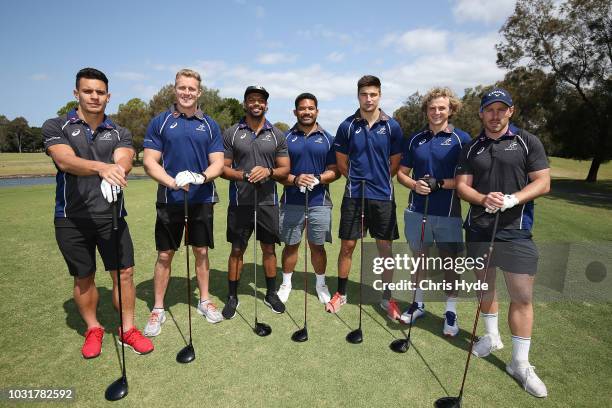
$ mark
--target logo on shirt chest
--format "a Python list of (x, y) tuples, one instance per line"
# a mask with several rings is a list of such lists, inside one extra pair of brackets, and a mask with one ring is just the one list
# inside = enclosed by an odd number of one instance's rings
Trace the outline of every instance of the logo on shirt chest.
[(80, 133), (80, 129), (78, 129), (74, 130), (71, 134), (73, 136), (78, 136)]
[(294, 136), (291, 140), (291, 142), (295, 142), (296, 141), (298, 137), (296, 136)]
[(323, 143), (323, 139), (324, 138), (320, 137), (316, 139), (315, 142), (316, 143)]
[(386, 128), (382, 127), (384, 128), (379, 129), (376, 133), (380, 135), (384, 135), (388, 132), (386, 132)]
[(356, 129), (355, 134), (359, 134), (361, 132), (362, 128), (360, 127)]
[(485, 146), (482, 146), (476, 153), (476, 155), (480, 155), (485, 149)]
[(505, 151), (514, 151), (518, 150), (518, 143), (514, 141), (508, 145), (504, 150)]
[(178, 124), (178, 122), (174, 122), (170, 127), (172, 129), (174, 129)]
[(111, 136), (110, 132), (105, 132), (99, 139), (99, 140), (104, 141), (109, 141), (111, 140)]
[(201, 124), (194, 130), (199, 131), (205, 132), (205, 128), (203, 123)]
[(452, 141), (451, 137), (450, 137), (446, 139), (439, 145), (444, 146), (450, 146)]
[(425, 139), (420, 140), (418, 144), (420, 146), (427, 142), (427, 141), (426, 137)]
[(265, 141), (271, 141), (271, 135), (269, 134), (267, 134), (260, 140)]

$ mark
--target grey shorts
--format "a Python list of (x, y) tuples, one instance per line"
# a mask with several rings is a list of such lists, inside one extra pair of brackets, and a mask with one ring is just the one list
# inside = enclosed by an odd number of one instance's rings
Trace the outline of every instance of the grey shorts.
[[(438, 248), (445, 251), (453, 254), (457, 254), (463, 251), (463, 241), (462, 219), (459, 217), (450, 217), (429, 215), (425, 224), (423, 243), (424, 248), (430, 247), (435, 243)], [(407, 241), (413, 251), (420, 251), (420, 244), (423, 214), (406, 209), (404, 212), (405, 228), (404, 232)]]
[[(293, 245), (298, 244), (301, 240), (304, 224), (305, 217), (304, 206), (298, 205), (283, 205), (280, 210), (280, 221), (281, 241), (288, 245)], [(316, 245), (322, 245), (326, 242), (332, 242), (331, 229), (331, 207), (319, 206), (309, 208), (308, 229), (308, 240)]]

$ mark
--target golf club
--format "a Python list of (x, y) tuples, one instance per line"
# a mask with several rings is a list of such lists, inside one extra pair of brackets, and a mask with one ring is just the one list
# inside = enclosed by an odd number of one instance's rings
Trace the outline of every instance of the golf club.
[[(411, 331), (413, 324), (414, 318), (413, 320), (412, 315), (410, 320), (409, 325), (408, 333), (405, 338), (401, 339), (397, 339), (392, 342), (389, 346), (392, 351), (399, 353), (406, 353), (410, 345)], [(427, 219), (429, 195), (426, 195), (422, 220), (421, 226), (420, 247), (420, 252), (423, 253), (424, 238)], [(421, 268), (419, 268), (416, 273), (415, 281), (418, 286), (419, 278), (419, 273)], [(413, 297), (411, 305), (415, 303), (416, 297), (416, 287), (413, 292)]]
[(360, 271), (359, 294), (359, 324), (358, 328), (348, 333), (346, 337), (346, 341), (353, 344), (357, 344), (362, 343), (363, 339), (362, 324), (362, 300), (363, 266), (363, 252), (364, 226), (365, 208), (365, 180), (360, 181), (362, 185), (361, 188), (362, 192), (361, 203), (361, 226), (360, 249), (361, 252), (360, 257)]
[(188, 228), (188, 191), (184, 191), (184, 223), (185, 235), (184, 239), (186, 254), (187, 284), (187, 303), (188, 309), (189, 331), (189, 344), (180, 350), (177, 354), (176, 358), (177, 362), (185, 364), (192, 362), (195, 358), (195, 351), (193, 347), (192, 340), (191, 310), (191, 290), (189, 257)]
[(261, 337), (264, 337), (270, 335), (272, 331), (271, 327), (265, 323), (261, 322), (258, 322), (258, 318), (257, 305), (258, 301), (257, 278), (257, 231), (258, 227), (257, 222), (258, 194), (258, 186), (256, 185), (254, 189), (254, 242), (253, 246), (254, 256), (253, 264), (254, 272), (254, 286), (255, 306), (255, 310), (254, 314), (255, 318), (254, 327), (253, 329), (254, 333)]
[[(111, 206), (112, 208), (112, 227), (115, 241), (117, 280), (119, 306), (119, 310), (121, 333), (122, 335), (123, 327), (122, 293), (120, 274), (121, 265), (120, 258), (120, 250), (118, 224), (118, 216), (119, 206), (116, 200)], [(128, 383), (126, 375), (125, 354), (125, 348), (122, 340), (121, 342), (122, 364), (122, 376), (107, 387), (105, 394), (105, 398), (109, 401), (116, 401), (121, 399), (128, 395)], [(119, 192), (117, 200), (122, 199), (122, 194)]]
[[(473, 348), (477, 328), (484, 295), (484, 291), (481, 291), (474, 321), (473, 329), (471, 335), (471, 339), (463, 375), (460, 391), (458, 397), (444, 397), (435, 401), (434, 406), (437, 408), (460, 408), (466, 379)], [(494, 241), (497, 230), (500, 213), (499, 209), (495, 215), (495, 219), (491, 239), (488, 250), (486, 266), (484, 274), (483, 281), (486, 282), (488, 270), (494, 247)]]
[(296, 331), (292, 334), (291, 339), (296, 342), (304, 342), (308, 340), (307, 319), (307, 291), (308, 285), (307, 271), (308, 261), (308, 223), (309, 211), (308, 207), (309, 199), (308, 189), (306, 189), (305, 194), (305, 210), (304, 233), (305, 237), (304, 254), (304, 327)]

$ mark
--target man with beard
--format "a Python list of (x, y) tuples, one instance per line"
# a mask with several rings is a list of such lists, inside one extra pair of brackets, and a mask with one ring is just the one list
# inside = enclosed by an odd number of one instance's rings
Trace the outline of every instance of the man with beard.
[[(234, 317), (239, 303), (237, 291), (243, 264), (243, 255), (247, 247), (248, 241), (255, 227), (263, 255), (263, 264), (267, 289), (264, 302), (274, 313), (283, 313), (285, 309), (276, 292), (276, 273), (277, 261), (274, 245), (280, 242), (278, 200), (275, 181), (282, 181), (287, 178), (290, 166), (285, 135), (266, 119), (269, 93), (262, 86), (248, 86), (244, 94), (245, 117), (238, 123), (226, 130), (223, 136), (225, 155), (223, 177), (230, 180), (229, 195), (230, 199), (227, 218), (227, 241), (231, 243), (232, 247), (228, 262), (228, 298), (222, 313), (226, 320)], [(254, 225), (254, 205), (257, 205), (257, 226)], [(255, 203), (255, 190), (257, 190), (257, 203)]]
[(502, 268), (510, 297), (508, 321), (512, 337), (512, 358), (505, 371), (519, 381), (527, 392), (537, 397), (547, 397), (547, 389), (529, 362), (529, 353), (533, 323), (533, 289), (538, 260), (538, 251), (532, 239), (531, 231), (534, 221), (534, 199), (550, 191), (550, 170), (543, 146), (537, 137), (509, 123), (514, 111), (513, 99), (505, 89), (496, 88), (482, 96), (479, 115), (484, 128), (477, 138), (464, 147), (456, 169), (456, 188), (460, 197), (470, 203), (470, 208), (464, 224), (468, 256), (474, 258), (486, 256), (496, 217), (499, 216), (498, 225), (494, 239), (495, 245), (488, 270), (476, 270), (478, 281), (486, 280), (489, 288), (482, 295), (481, 317), (484, 321), (485, 333), (473, 346), (473, 355), (484, 357), (503, 347), (498, 327), (498, 305), (495, 288), (496, 266)]
[[(331, 217), (332, 203), (328, 185), (339, 177), (333, 145), (333, 137), (317, 123), (318, 111), (318, 103), (316, 97), (309, 93), (302, 93), (296, 98), (294, 114), (298, 121), (286, 134), (291, 167), (289, 176), (284, 182), (284, 193), (281, 199), (280, 221), (281, 227), (281, 239), (285, 244), (282, 255), (283, 282), (280, 286), (278, 294), (283, 303), (287, 302), (292, 286), (291, 277), (297, 262), (299, 248), (305, 220), (305, 205), (308, 205), (308, 242), (311, 253), (311, 260), (316, 276), (315, 288), (320, 302), (326, 304), (331, 298), (325, 280), (325, 274), (327, 263), (327, 256), (324, 246), (325, 241), (331, 242)], [(308, 203), (306, 203), (306, 188), (308, 192)]]

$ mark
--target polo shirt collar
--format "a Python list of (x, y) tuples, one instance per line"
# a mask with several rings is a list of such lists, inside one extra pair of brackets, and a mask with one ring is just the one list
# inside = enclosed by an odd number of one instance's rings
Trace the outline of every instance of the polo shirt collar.
[[(71, 123), (85, 123), (78, 115), (76, 108), (68, 112), (67, 117), (67, 118), (70, 122)], [(116, 126), (112, 120), (105, 114), (102, 122), (99, 126), (98, 128), (107, 129), (114, 129), (117, 127)]]
[[(305, 136), (304, 132), (299, 129), (298, 127), (298, 123), (295, 123), (293, 127), (290, 129), (290, 133), (295, 134), (303, 135)], [(316, 122), (316, 127), (314, 131), (310, 133), (309, 137), (314, 135), (318, 133), (323, 134), (325, 132), (323, 128)]]
[[(375, 124), (382, 121), (388, 121), (390, 120), (390, 116), (387, 115), (383, 110), (379, 108), (379, 110), (380, 114), (378, 119), (375, 123)], [(355, 118), (359, 120), (366, 120), (361, 117), (360, 109), (357, 109), (355, 113)]]
[[(177, 109), (176, 104), (172, 104), (171, 108), (170, 106), (170, 111), (173, 117), (177, 118), (183, 114)], [(202, 110), (198, 107), (195, 112), (193, 116), (201, 121), (204, 120), (204, 114)]]
[[(518, 127), (517, 127), (511, 123), (510, 123), (506, 132), (506, 133), (499, 137), (497, 140), (501, 140), (505, 138), (512, 138), (517, 135), (519, 131)], [(483, 128), (479, 136), (479, 141), (490, 140), (495, 140), (488, 137), (485, 132)]]
[[(241, 130), (246, 128), (252, 131), (254, 130), (250, 128), (246, 122), (246, 118), (244, 117), (239, 121), (238, 126)], [(272, 130), (273, 126), (270, 122), (266, 119), (262, 128), (262, 131), (267, 130)]]
[[(438, 134), (443, 133), (447, 134), (448, 135), (452, 134), (454, 131), (454, 125), (450, 124), (448, 124), (446, 128), (440, 131)], [(437, 135), (434, 135), (432, 130), (430, 129), (429, 124), (428, 124), (424, 126), (423, 131), (426, 132), (431, 135), (435, 136)]]

